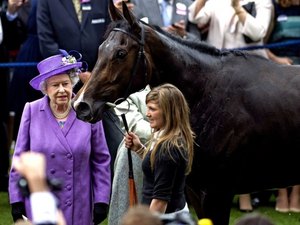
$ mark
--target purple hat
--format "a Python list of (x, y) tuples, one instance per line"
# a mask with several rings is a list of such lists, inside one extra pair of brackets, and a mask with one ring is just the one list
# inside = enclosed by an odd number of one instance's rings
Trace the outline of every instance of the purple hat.
[(39, 75), (35, 77), (29, 82), (32, 87), (37, 90), (41, 90), (40, 87), (41, 82), (42, 82), (51, 77), (57, 75), (61, 74), (69, 70), (74, 69), (81, 69), (81, 68), (83, 64), (82, 62), (78, 62), (81, 58), (81, 54), (75, 51), (71, 52), (76, 53), (79, 55), (79, 59), (76, 59), (72, 54), (68, 54), (65, 50), (60, 50), (62, 54), (52, 56), (45, 59), (38, 63), (37, 68), (40, 73)]

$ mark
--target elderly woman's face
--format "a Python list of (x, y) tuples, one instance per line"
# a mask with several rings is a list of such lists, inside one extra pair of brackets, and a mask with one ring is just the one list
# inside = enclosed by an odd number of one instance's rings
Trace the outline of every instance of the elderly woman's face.
[(68, 74), (61, 74), (48, 78), (46, 82), (46, 93), (49, 97), (51, 102), (58, 105), (64, 105), (69, 103), (71, 99), (72, 93), (72, 83)]

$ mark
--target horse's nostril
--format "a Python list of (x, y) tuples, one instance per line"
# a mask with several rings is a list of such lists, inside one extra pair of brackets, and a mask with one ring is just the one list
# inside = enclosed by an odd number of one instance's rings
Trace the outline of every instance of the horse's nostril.
[(77, 105), (76, 110), (77, 118), (84, 121), (90, 121), (92, 118), (92, 112), (91, 108), (89, 104), (85, 102), (81, 102)]

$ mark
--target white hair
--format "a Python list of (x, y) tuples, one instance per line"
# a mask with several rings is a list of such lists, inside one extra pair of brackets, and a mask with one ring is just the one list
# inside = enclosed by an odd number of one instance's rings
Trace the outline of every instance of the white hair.
[[(73, 69), (66, 71), (66, 73), (69, 77), (71, 81), (72, 85), (73, 88), (75, 85), (79, 80), (79, 73), (77, 68), (76, 68), (74, 69)], [(42, 81), (41, 81), (39, 86), (41, 91), (44, 95), (46, 95), (47, 81), (50, 78), (48, 78), (46, 79)], [(60, 74), (55, 74), (58, 75)]]

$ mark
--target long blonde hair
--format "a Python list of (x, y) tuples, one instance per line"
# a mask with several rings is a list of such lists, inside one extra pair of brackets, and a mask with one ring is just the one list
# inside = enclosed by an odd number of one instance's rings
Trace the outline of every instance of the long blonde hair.
[[(188, 164), (186, 170), (187, 175), (191, 170), (194, 152), (194, 147), (193, 147), (195, 135), (191, 128), (190, 121), (190, 112), (189, 107), (185, 98), (179, 89), (173, 85), (169, 84), (165, 84), (154, 88), (147, 94), (146, 99), (146, 103), (153, 101), (157, 103), (162, 112), (164, 124), (162, 133), (159, 137), (152, 150), (150, 158), (151, 167), (153, 168), (154, 162), (155, 154), (159, 145), (161, 145), (164, 151), (169, 151), (170, 147), (174, 146), (179, 149), (185, 149), (187, 154), (182, 153), (183, 156), (188, 158), (187, 159)], [(151, 146), (151, 142), (153, 141), (153, 133), (152, 135), (149, 146)], [(149, 152), (149, 147), (147, 149)]]

